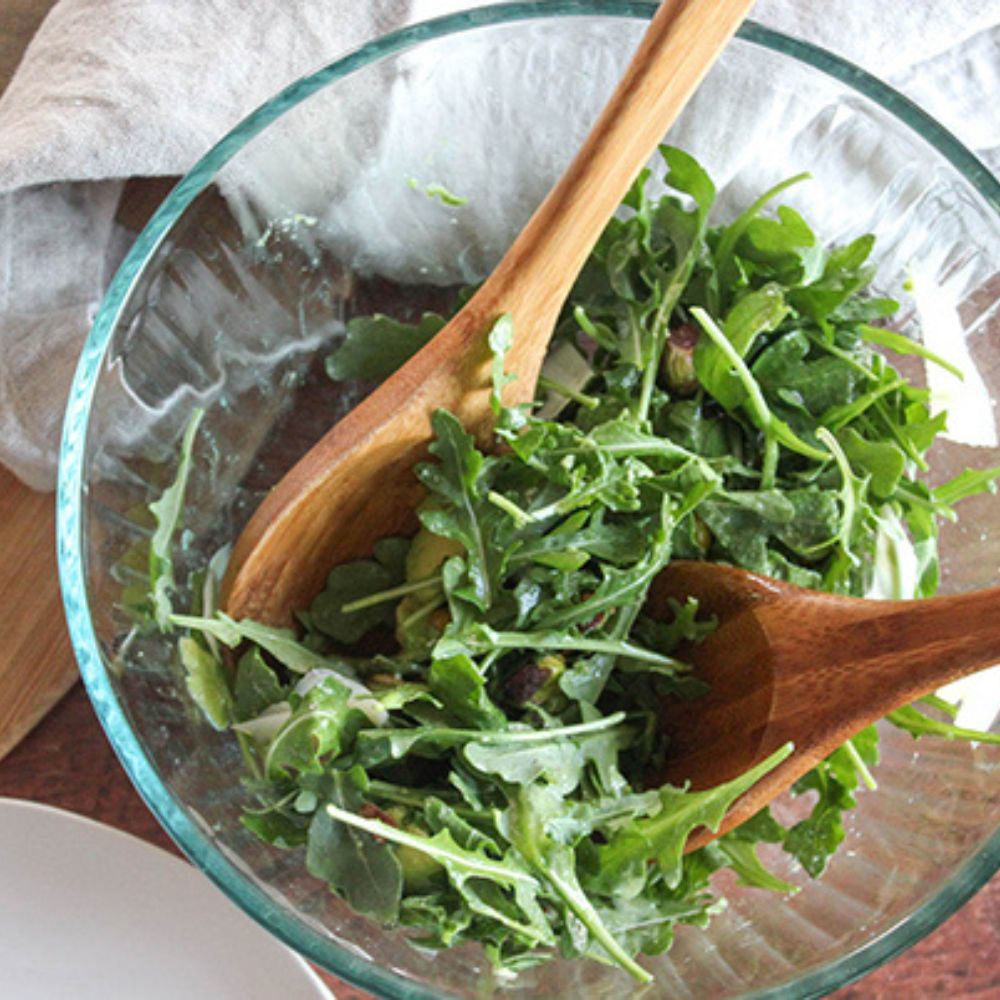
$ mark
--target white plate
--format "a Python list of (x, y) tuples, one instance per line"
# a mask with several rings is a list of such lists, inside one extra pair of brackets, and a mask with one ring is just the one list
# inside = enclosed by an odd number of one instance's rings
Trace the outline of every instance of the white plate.
[(0, 798), (0, 994), (13, 1000), (50, 1000), (60, 997), (88, 1000), (240, 1000), (267, 997), (285, 1000), (331, 1000), (331, 994), (302, 960), (259, 927), (192, 866), (132, 836), (75, 815), (35, 803)]

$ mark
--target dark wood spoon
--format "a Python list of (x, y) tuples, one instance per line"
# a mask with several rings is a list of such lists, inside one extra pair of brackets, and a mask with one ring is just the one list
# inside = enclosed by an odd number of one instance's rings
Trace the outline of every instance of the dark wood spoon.
[(691, 836), (686, 850), (693, 850), (747, 820), (857, 732), (886, 715), (952, 681), (1000, 662), (1000, 587), (925, 600), (901, 601), (869, 600), (818, 593), (737, 569), (712, 563), (675, 562), (653, 584), (645, 608), (652, 617), (666, 617), (669, 599), (697, 598), (700, 610), (719, 619), (719, 627), (700, 644), (693, 644), (679, 653), (711, 688), (697, 703), (673, 697), (662, 705), (661, 728), (670, 741), (665, 769), (657, 778), (677, 785), (689, 780), (695, 790), (707, 788), (738, 776), (790, 741), (795, 751), (736, 802), (716, 834), (703, 828)]

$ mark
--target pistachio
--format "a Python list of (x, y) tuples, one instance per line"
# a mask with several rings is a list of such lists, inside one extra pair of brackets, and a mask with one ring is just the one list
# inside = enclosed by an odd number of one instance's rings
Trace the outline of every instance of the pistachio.
[(512, 673), (507, 679), (505, 686), (506, 701), (517, 707), (524, 707), (530, 704), (542, 704), (556, 687), (558, 679), (565, 669), (565, 660), (559, 654), (551, 654), (527, 662)]
[(693, 395), (697, 391), (699, 384), (694, 368), (693, 354), (698, 341), (699, 333), (694, 326), (685, 323), (671, 329), (661, 363), (661, 373), (668, 390), (677, 396), (684, 397)]

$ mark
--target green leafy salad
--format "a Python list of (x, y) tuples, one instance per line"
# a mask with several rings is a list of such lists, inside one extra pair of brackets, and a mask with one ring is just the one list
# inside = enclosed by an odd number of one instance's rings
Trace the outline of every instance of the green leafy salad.
[[(732, 782), (704, 791), (647, 784), (670, 745), (657, 723), (657, 706), (666, 698), (687, 698), (694, 714), (704, 687), (675, 652), (713, 629), (693, 600), (672, 605), (671, 620), (653, 621), (642, 613), (649, 584), (672, 559), (714, 559), (822, 591), (870, 594), (876, 574), (910, 562), (914, 578), (901, 596), (930, 596), (938, 584), (937, 525), (964, 496), (990, 488), (1000, 470), (969, 471), (932, 490), (922, 479), (928, 450), (946, 423), (886, 357), (910, 354), (949, 368), (948, 363), (884, 324), (898, 304), (870, 293), (872, 236), (825, 248), (794, 209), (771, 204), (798, 176), (768, 191), (728, 225), (709, 224), (716, 188), (692, 156), (664, 146), (665, 194), (651, 199), (644, 172), (597, 244), (564, 308), (534, 406), (503, 406), (504, 357), (518, 331), (502, 316), (487, 334), (494, 361), (495, 446), (484, 452), (450, 412), (435, 412), (430, 457), (413, 471), (426, 489), (415, 538), (384, 538), (370, 558), (331, 568), (326, 587), (300, 615), (296, 632), (231, 619), (204, 601), (179, 615), (171, 549), (179, 523), (198, 425), (189, 426), (176, 480), (156, 505), (148, 615), (176, 636), (189, 691), (214, 726), (234, 731), (247, 762), (245, 826), (278, 848), (298, 850), (305, 867), (356, 910), (385, 925), (408, 928), (413, 946), (432, 950), (474, 940), (506, 976), (559, 954), (616, 964), (642, 982), (652, 978), (635, 957), (666, 951), (680, 922), (704, 926), (722, 904), (709, 887), (713, 871), (728, 867), (748, 886), (793, 893), (757, 856), (761, 843), (785, 850), (811, 876), (819, 876), (844, 836), (843, 816), (879, 756), (875, 728), (862, 732), (797, 783), (795, 794), (814, 793), (804, 818), (787, 829), (767, 810), (706, 846), (685, 855), (687, 837), (702, 825), (716, 831), (732, 802), (792, 750), (788, 747)], [(444, 325), (445, 318), (428, 314), (413, 326), (380, 316), (354, 319), (327, 366), (332, 377), (373, 379), (389, 373)], [(891, 714), (888, 721), (913, 733), (991, 739), (953, 727), (939, 698)]]

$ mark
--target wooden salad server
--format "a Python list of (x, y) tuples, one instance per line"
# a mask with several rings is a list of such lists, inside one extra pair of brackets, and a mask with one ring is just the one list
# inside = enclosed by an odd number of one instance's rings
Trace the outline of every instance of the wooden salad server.
[(945, 684), (1000, 662), (1000, 587), (925, 600), (889, 601), (846, 597), (815, 592), (717, 563), (674, 562), (653, 582), (645, 608), (652, 617), (666, 617), (669, 599), (697, 598), (700, 612), (718, 617), (719, 627), (702, 642), (679, 651), (677, 656), (694, 665), (694, 675), (709, 684), (709, 691), (695, 702), (673, 697), (663, 703), (659, 725), (669, 740), (665, 768), (651, 783), (691, 781), (693, 789), (704, 789), (735, 778), (790, 741), (794, 751), (736, 802), (716, 834), (702, 828), (694, 832), (685, 849), (693, 850), (748, 819), (861, 729)]
[(423, 492), (412, 471), (425, 456), (432, 437), (431, 416), (438, 407), (450, 410), (484, 442), (491, 426), (489, 328), (500, 315), (511, 314), (514, 324), (514, 345), (504, 365), (516, 378), (503, 393), (508, 405), (530, 400), (561, 307), (589, 253), (633, 181), (752, 6), (752, 0), (664, 0), (623, 77), (574, 160), (477, 293), (432, 341), (330, 430), (271, 491), (236, 542), (223, 587), (224, 606), (230, 615), (275, 624), (290, 624), (294, 610), (308, 605), (335, 564), (369, 554), (376, 539), (416, 529), (415, 511)]

